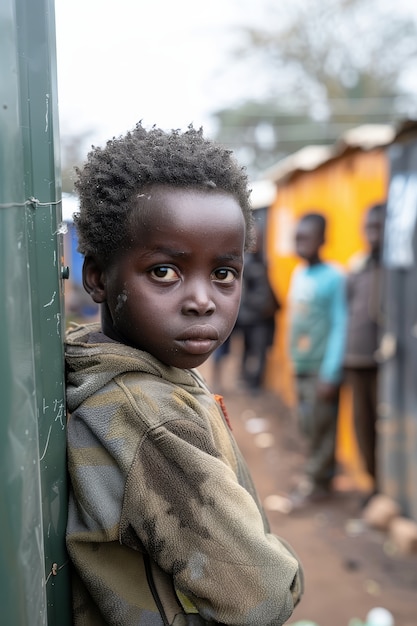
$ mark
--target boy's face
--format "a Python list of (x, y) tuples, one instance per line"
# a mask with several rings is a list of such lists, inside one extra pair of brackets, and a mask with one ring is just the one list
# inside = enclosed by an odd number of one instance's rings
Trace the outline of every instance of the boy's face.
[(297, 226), (295, 237), (295, 244), (296, 254), (301, 258), (309, 262), (317, 259), (320, 249), (323, 244), (323, 238), (321, 233), (315, 223), (307, 219), (305, 220), (300, 220)]
[(132, 243), (128, 250), (122, 252), (104, 272), (103, 310), (103, 331), (110, 337), (150, 353), (166, 364), (182, 368), (196, 367), (203, 363), (231, 332), (237, 316), (241, 292), (241, 279), (245, 238), (245, 223), (240, 206), (232, 195), (222, 192), (207, 192), (193, 189), (189, 190), (160, 186), (137, 198), (138, 210), (132, 221)]

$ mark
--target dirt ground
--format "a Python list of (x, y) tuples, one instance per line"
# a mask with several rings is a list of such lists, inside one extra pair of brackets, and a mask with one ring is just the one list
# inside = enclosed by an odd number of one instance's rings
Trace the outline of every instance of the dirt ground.
[[(266, 391), (254, 396), (236, 384), (235, 369), (231, 364), (222, 375), (222, 390), (212, 389), (223, 394), (236, 438), (249, 465), (256, 485), (268, 515), (273, 532), (287, 539), (297, 552), (304, 566), (306, 581), (305, 595), (288, 623), (294, 625), (307, 619), (319, 626), (353, 626), (353, 617), (364, 621), (369, 610), (375, 607), (384, 607), (393, 614), (395, 626), (417, 626), (417, 555), (405, 556), (396, 553), (384, 533), (366, 527), (361, 517), (361, 502), (363, 495), (341, 467), (335, 482), (335, 494), (330, 500), (299, 510), (288, 511), (288, 501), (285, 496), (301, 476), (305, 454), (294, 417), (274, 392)], [(202, 370), (209, 383), (213, 383), (213, 364), (209, 361)]]

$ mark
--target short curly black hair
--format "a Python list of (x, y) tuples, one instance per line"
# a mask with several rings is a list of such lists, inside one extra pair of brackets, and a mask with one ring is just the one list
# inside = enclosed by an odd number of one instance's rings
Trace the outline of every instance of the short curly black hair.
[(133, 198), (152, 185), (170, 185), (175, 187), (225, 191), (233, 195), (240, 205), (246, 224), (246, 248), (251, 244), (253, 236), (253, 218), (249, 198), (248, 179), (243, 167), (239, 166), (230, 150), (204, 137), (202, 127), (198, 130), (191, 125), (183, 133), (176, 129), (168, 132), (154, 126), (148, 131), (139, 122), (134, 129), (123, 136), (109, 140), (104, 148), (93, 146), (82, 169), (76, 168), (78, 176), (75, 186), (80, 198), (80, 211), (74, 215), (78, 236), (78, 249), (85, 256), (96, 256), (100, 261), (110, 260), (115, 252), (126, 246), (129, 234), (130, 215), (134, 207)]

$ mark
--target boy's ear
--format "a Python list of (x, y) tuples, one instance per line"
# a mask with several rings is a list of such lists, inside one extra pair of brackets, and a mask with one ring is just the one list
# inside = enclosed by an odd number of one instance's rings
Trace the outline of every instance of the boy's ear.
[(106, 301), (106, 292), (104, 272), (103, 272), (99, 263), (93, 256), (86, 256), (84, 260), (82, 271), (83, 284), (84, 288), (91, 297), (95, 303), (101, 304)]

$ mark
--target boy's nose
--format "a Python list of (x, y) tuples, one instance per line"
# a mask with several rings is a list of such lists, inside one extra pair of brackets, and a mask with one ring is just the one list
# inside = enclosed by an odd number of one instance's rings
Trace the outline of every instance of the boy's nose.
[(214, 302), (210, 293), (210, 289), (205, 287), (206, 286), (199, 285), (188, 292), (182, 306), (182, 313), (188, 315), (210, 315), (215, 312), (216, 307)]

